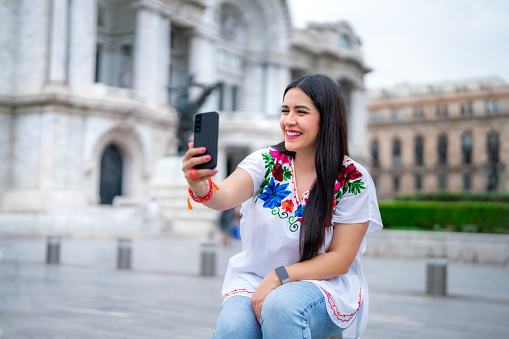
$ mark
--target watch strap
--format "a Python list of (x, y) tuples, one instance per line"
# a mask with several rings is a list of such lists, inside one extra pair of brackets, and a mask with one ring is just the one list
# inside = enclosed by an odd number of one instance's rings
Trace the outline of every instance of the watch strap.
[(279, 278), (283, 285), (289, 282), (289, 276), (284, 266), (280, 266), (275, 269), (275, 271)]

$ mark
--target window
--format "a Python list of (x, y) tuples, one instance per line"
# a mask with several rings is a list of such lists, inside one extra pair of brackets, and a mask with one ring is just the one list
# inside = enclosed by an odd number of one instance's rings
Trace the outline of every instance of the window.
[(378, 168), (380, 167), (379, 158), (379, 147), (378, 140), (373, 140), (371, 146), (372, 164), (374, 168)]
[(393, 179), (393, 189), (394, 193), (395, 193), (399, 192), (400, 188), (400, 182), (399, 177), (395, 176)]
[(487, 191), (494, 191), (498, 188), (499, 174), (499, 165), (498, 167), (499, 159), (499, 134), (495, 131), (491, 131), (488, 135), (487, 141), (488, 163), (488, 174)]
[(493, 102), (491, 100), (487, 100), (485, 103), (485, 112), (488, 114), (492, 113), (493, 109)]
[(448, 105), (446, 104), (443, 105), (437, 104), (435, 108), (436, 116), (448, 116)]
[(499, 162), (499, 137), (497, 132), (495, 131), (491, 131), (488, 135), (487, 142), (488, 162), (491, 163), (495, 163), (495, 164)]
[(438, 141), (438, 147), (437, 151), (438, 155), (438, 165), (447, 165), (447, 138), (445, 134), (443, 134), (439, 136)]
[(238, 109), (238, 86), (234, 85), (233, 87), (232, 85), (232, 93), (231, 95), (232, 101), (231, 105), (232, 111), (237, 111)]
[(447, 188), (447, 175), (445, 174), (440, 174), (438, 180), (439, 178), (439, 189), (442, 190), (446, 190)]
[(464, 165), (468, 165), (472, 164), (472, 157), (473, 141), (472, 134), (468, 132), (463, 135), (461, 144), (462, 150), (462, 162)]
[(414, 150), (415, 164), (417, 166), (423, 166), (424, 164), (424, 140), (422, 136), (418, 136), (415, 140), (415, 146)]
[(371, 113), (371, 118), (372, 122), (383, 122), (383, 112), (378, 110)]
[(401, 145), (400, 140), (396, 138), (393, 142), (393, 166), (396, 167), (401, 167)]
[(442, 115), (444, 116), (448, 116), (448, 105), (443, 105), (442, 108)]
[(351, 41), (349, 36), (348, 35), (344, 33), (340, 33), (339, 36), (339, 46), (343, 48), (351, 49), (352, 47)]
[(413, 113), (415, 118), (424, 118), (425, 115), (424, 108), (423, 106), (415, 106), (413, 109)]
[(95, 65), (94, 81), (96, 82), (100, 82), (101, 78), (101, 68), (102, 50), (102, 46), (101, 44), (97, 44), (96, 46)]
[(473, 105), (471, 101), (467, 102), (467, 112), (470, 116), (471, 115), (473, 114)]
[(421, 191), (422, 190), (423, 182), (422, 175), (416, 175), (415, 178), (415, 188), (417, 191)]
[(460, 105), (460, 110), (461, 116), (465, 116), (469, 115), (471, 116), (473, 112), (473, 106), (471, 101), (467, 102), (461, 102)]
[(121, 67), (118, 82), (118, 87), (129, 88), (133, 88), (133, 49), (131, 45), (122, 45), (121, 48)]
[(463, 179), (463, 189), (466, 191), (471, 190), (471, 175), (469, 174), (464, 174)]
[(493, 109), (495, 113), (500, 113), (500, 101), (498, 100), (494, 100), (493, 103)]
[(105, 26), (105, 23), (106, 11), (104, 6), (100, 4), (98, 4), (97, 13), (97, 26)]

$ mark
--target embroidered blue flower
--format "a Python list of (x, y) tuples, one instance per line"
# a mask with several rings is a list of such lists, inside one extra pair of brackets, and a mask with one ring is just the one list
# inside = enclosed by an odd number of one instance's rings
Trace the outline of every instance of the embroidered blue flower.
[(279, 183), (275, 184), (274, 179), (275, 178), (271, 178), (269, 185), (265, 187), (263, 193), (259, 195), (259, 198), (265, 201), (263, 207), (272, 209), (277, 206), (281, 206), (282, 200), (288, 196), (292, 192), (286, 189), (289, 185), (288, 183), (282, 184)]
[(301, 204), (300, 203), (295, 212), (295, 217), (300, 218), (301, 218), (305, 207), (305, 205)]

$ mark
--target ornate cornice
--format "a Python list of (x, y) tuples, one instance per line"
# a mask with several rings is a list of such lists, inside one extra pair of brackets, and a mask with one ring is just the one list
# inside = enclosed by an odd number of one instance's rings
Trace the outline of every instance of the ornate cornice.
[(155, 0), (138, 0), (132, 4), (131, 7), (137, 10), (141, 9), (146, 10), (159, 15), (163, 17), (170, 18), (174, 11), (174, 7), (161, 1)]

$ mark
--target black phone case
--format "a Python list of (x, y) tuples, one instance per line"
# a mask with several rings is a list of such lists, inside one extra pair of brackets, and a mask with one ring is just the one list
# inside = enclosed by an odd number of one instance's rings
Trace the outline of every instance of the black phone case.
[(204, 113), (199, 113), (195, 115), (194, 126), (194, 147), (206, 147), (206, 151), (204, 154), (200, 154), (199, 156), (210, 155), (211, 159), (209, 162), (195, 166), (196, 169), (214, 169), (217, 165), (218, 140), (219, 114), (216, 112), (208, 112)]

